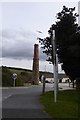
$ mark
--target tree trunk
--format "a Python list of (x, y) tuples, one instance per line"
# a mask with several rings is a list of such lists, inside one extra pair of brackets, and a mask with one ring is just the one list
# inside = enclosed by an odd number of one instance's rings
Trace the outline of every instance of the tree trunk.
[(77, 98), (78, 102), (78, 116), (80, 119), (80, 77), (78, 78), (76, 78), (76, 84), (77, 96), (78, 100)]
[(72, 81), (73, 83), (73, 89), (74, 87), (74, 80)]

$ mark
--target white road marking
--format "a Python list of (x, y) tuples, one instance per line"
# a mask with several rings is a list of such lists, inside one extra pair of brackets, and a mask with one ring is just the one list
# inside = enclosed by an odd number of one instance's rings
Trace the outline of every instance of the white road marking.
[(2, 101), (6, 100), (7, 99), (13, 95), (7, 95), (9, 96), (2, 97)]

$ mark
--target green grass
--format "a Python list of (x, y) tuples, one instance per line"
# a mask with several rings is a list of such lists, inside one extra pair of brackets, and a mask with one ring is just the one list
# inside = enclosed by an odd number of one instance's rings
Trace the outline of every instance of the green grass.
[(69, 119), (67, 118), (73, 119), (77, 120), (75, 119), (78, 118), (78, 109), (79, 111), (78, 106), (78, 99), (76, 90), (71, 90), (73, 91), (67, 90), (69, 91), (59, 91), (57, 101), (55, 104), (54, 99), (54, 95), (53, 91), (46, 92), (45, 94), (40, 96), (40, 100), (41, 102), (44, 106), (45, 111), (51, 116), (54, 118), (61, 119), (59, 118), (64, 118)]
[(22, 71), (23, 73), (23, 70), (19, 70), (13, 69), (9, 69), (12, 73), (16, 73), (18, 76)]

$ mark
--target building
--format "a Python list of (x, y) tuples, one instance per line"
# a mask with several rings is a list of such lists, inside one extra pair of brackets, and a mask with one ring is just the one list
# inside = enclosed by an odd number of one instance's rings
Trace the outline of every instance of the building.
[[(40, 72), (40, 76), (44, 75), (45, 76), (46, 82), (53, 83), (54, 81), (54, 74), (49, 72)], [(59, 73), (58, 76), (59, 81), (58, 79), (59, 83), (61, 79), (62, 81), (63, 82), (67, 82), (69, 78), (67, 78), (69, 77), (65, 75), (67, 74), (63, 74)]]

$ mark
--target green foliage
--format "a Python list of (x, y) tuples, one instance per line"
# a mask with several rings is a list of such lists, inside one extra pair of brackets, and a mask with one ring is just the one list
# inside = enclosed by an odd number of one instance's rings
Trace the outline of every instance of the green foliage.
[(2, 67), (2, 86), (13, 86), (13, 83), (12, 74), (7, 67)]
[[(2, 67), (2, 86), (6, 86), (5, 87), (9, 86), (13, 86), (13, 82), (14, 82), (12, 77), (12, 73), (13, 74), (15, 70), (11, 71), (8, 67)], [(24, 84), (24, 80), (20, 77), (19, 73), (18, 75), (15, 83), (16, 86), (23, 86)]]
[(58, 51), (57, 52), (60, 64), (61, 63), (63, 63), (62, 67), (63, 69), (66, 73), (71, 79), (76, 79), (76, 77), (80, 77), (80, 52), (79, 54), (80, 48), (80, 35), (79, 30), (80, 28), (79, 28), (77, 23), (75, 23), (76, 21), (76, 17), (78, 17), (78, 14), (77, 13), (73, 13), (75, 9), (75, 7), (73, 8), (68, 8), (64, 6), (63, 5), (63, 10), (59, 13), (57, 15), (58, 22), (57, 20), (56, 25), (52, 25), (52, 29), (55, 30), (56, 42), (57, 47)]
[(24, 86), (24, 82), (23, 79), (22, 79), (19, 77), (18, 76), (15, 82), (15, 86)]
[(69, 77), (69, 78), (74, 80), (75, 79), (78, 77), (80, 77), (80, 28), (76, 22), (77, 18), (79, 15), (76, 13), (74, 13), (75, 9), (75, 7), (73, 8), (68, 8), (65, 6), (63, 6), (63, 10), (57, 14), (57, 20), (56, 24), (53, 24), (50, 28), (48, 32), (49, 33), (49, 37), (47, 37), (43, 39), (39, 38), (39, 42), (40, 42), (42, 46), (43, 44), (42, 48), (45, 50), (43, 52), (47, 54), (48, 58), (48, 62), (49, 61), (53, 63), (52, 48), (51, 41), (53, 33), (53, 29), (55, 32), (55, 36), (56, 48), (56, 52), (58, 55), (59, 63), (62, 63), (62, 68)]
[(22, 79), (23, 78), (25, 82), (26, 83), (27, 83), (31, 81), (32, 79), (32, 72), (26, 71), (28, 72), (21, 72), (20, 74)]

